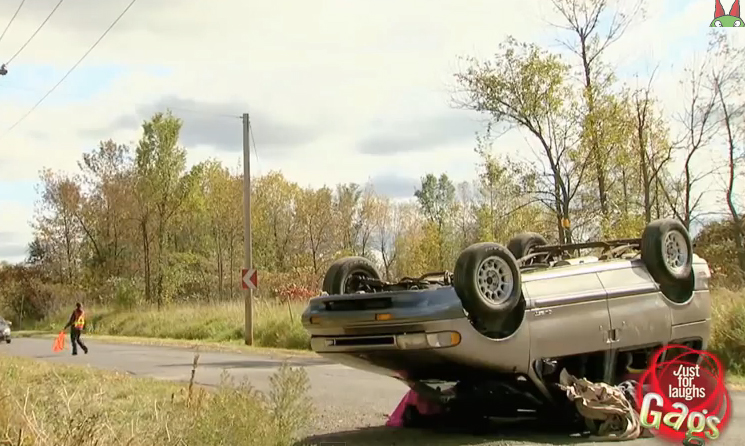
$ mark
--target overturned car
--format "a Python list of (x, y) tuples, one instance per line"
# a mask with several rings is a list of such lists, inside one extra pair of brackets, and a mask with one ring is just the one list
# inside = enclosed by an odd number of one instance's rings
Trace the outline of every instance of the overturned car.
[[(552, 246), (538, 233), (517, 234), (505, 247), (496, 243), (477, 243), (460, 253), (453, 272), (432, 273), (391, 283), (382, 280), (373, 263), (362, 257), (341, 258), (329, 267), (323, 283), (324, 296), (312, 298), (301, 319), (310, 336), (313, 351), (342, 364), (394, 377), (407, 383), (415, 392), (452, 410), (484, 417), (555, 413), (557, 407), (566, 403), (566, 397), (557, 385), (562, 370), (591, 381), (617, 384), (629, 374), (645, 368), (651, 353), (663, 345), (676, 344), (705, 350), (710, 330), (709, 268), (706, 261), (693, 254), (690, 235), (678, 220), (664, 219), (649, 223), (640, 238)], [(595, 256), (578, 256), (576, 252), (596, 250)]]

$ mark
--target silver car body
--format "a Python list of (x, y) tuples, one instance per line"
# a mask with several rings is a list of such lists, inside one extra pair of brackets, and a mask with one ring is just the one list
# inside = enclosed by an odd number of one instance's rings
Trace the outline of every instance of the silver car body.
[(610, 382), (615, 353), (647, 347), (692, 341), (700, 348), (707, 348), (711, 322), (711, 300), (708, 287), (710, 272), (706, 261), (693, 255), (694, 293), (678, 302), (666, 296), (648, 272), (640, 258), (603, 260), (599, 261), (595, 258), (573, 259), (570, 265), (535, 270), (522, 273), (524, 313), (517, 329), (505, 338), (493, 339), (478, 332), (469, 321), (453, 288), (449, 286), (429, 290), (397, 291), (367, 294), (321, 296), (312, 299), (302, 317), (304, 326), (310, 334), (312, 351), (339, 363), (408, 381), (457, 381), (469, 376), (504, 374), (526, 375), (541, 389), (541, 382), (533, 365), (537, 360), (600, 352), (608, 353), (607, 378)]

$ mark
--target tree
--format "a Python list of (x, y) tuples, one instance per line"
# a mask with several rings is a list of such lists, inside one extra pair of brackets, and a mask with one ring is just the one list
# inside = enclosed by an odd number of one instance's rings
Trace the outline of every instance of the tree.
[(241, 215), (241, 201), (237, 199), (234, 189), (234, 182), (229, 170), (217, 162), (211, 161), (203, 165), (205, 175), (203, 187), (205, 210), (209, 216), (212, 238), (214, 245), (217, 274), (217, 294), (222, 298), (225, 292), (224, 285), (226, 263), (229, 263), (230, 272), (233, 270), (233, 249), (238, 231), (236, 215)]
[(166, 243), (169, 236), (170, 223), (195, 185), (196, 171), (189, 175), (183, 176), (186, 165), (186, 151), (177, 144), (182, 122), (169, 111), (165, 113), (157, 113), (142, 125), (143, 133), (136, 150), (135, 163), (136, 182), (135, 191), (138, 207), (137, 218), (141, 236), (143, 257), (146, 299), (150, 301), (153, 297), (153, 284), (155, 288), (154, 298), (160, 308), (163, 302), (164, 283), (168, 253)]
[(81, 204), (81, 195), (80, 186), (74, 178), (61, 174), (57, 174), (46, 168), (41, 175), (41, 197), (36, 221), (34, 225), (36, 233), (35, 241), (41, 251), (45, 253), (45, 259), (55, 258), (59, 278), (68, 284), (72, 284), (77, 275), (79, 264), (79, 255), (83, 237), (83, 233), (78, 216), (78, 212)]
[(662, 121), (655, 114), (654, 103), (650, 96), (651, 92), (650, 85), (643, 89), (638, 89), (633, 94), (633, 101), (635, 124), (636, 147), (638, 166), (641, 177), (641, 188), (643, 199), (644, 221), (648, 224), (652, 219), (652, 213), (655, 205), (657, 205), (657, 219), (661, 216), (659, 205), (660, 173), (670, 160), (672, 155), (672, 146), (666, 138), (666, 130)]
[(358, 184), (353, 183), (336, 185), (336, 199), (334, 205), (339, 232), (340, 249), (350, 255), (358, 255), (358, 237), (360, 229), (359, 209), (362, 192)]
[[(569, 40), (562, 41), (563, 46), (580, 58), (583, 77), (584, 97), (586, 108), (584, 114), (584, 134), (587, 148), (590, 152), (590, 160), (594, 171), (601, 214), (607, 218), (609, 214), (608, 195), (608, 161), (607, 156), (610, 152), (604, 147), (601, 112), (602, 105), (597, 102), (601, 97), (600, 92), (607, 88), (614, 78), (603, 71), (601, 55), (614, 43), (620, 39), (640, 9), (642, 1), (638, 0), (634, 3), (630, 14), (625, 14), (618, 8), (619, 2), (612, 5), (609, 0), (552, 0), (554, 7), (564, 19), (564, 24), (556, 26), (570, 33), (577, 39), (573, 42)], [(610, 13), (611, 8), (614, 12)]]
[(741, 48), (733, 48), (728, 40), (726, 35), (720, 34), (715, 41), (717, 56), (721, 64), (712, 74), (713, 85), (721, 116), (719, 128), (723, 130), (727, 161), (725, 201), (731, 217), (733, 236), (740, 271), (745, 272), (745, 232), (743, 232), (743, 219), (738, 196), (736, 181), (741, 174), (740, 168), (745, 156), (742, 146), (742, 142), (745, 135), (745, 104), (739, 95), (745, 85), (741, 72), (741, 68), (745, 59), (745, 51)]
[(401, 249), (401, 241), (405, 223), (407, 210), (405, 205), (393, 203), (390, 198), (377, 196), (372, 196), (370, 219), (374, 229), (373, 238), (373, 242), (381, 257), (383, 269), (386, 280), (392, 280), (394, 273), (395, 265), (398, 259)]
[(443, 173), (439, 178), (432, 174), (427, 174), (421, 181), (421, 187), (415, 191), (415, 196), (426, 219), (433, 238), (433, 243), (436, 248), (438, 268), (445, 269), (451, 256), (449, 236), (452, 232), (452, 225), (456, 204), (455, 195), (456, 189), (449, 177)]
[(571, 219), (573, 201), (582, 183), (589, 158), (575, 149), (580, 135), (576, 129), (577, 115), (576, 101), (567, 79), (569, 67), (556, 55), (540, 50), (536, 45), (520, 43), (509, 37), (500, 47), (500, 51), (493, 62), (480, 62), (474, 59), (469, 59), (471, 66), (465, 72), (457, 74), (456, 78), (464, 91), (465, 99), (455, 98), (461, 107), (491, 114), (493, 122), (509, 127), (516, 126), (529, 132), (540, 145), (542, 152), (539, 162), (545, 161), (548, 165), (543, 172), (537, 172), (536, 177), (541, 189), (535, 191), (555, 215), (559, 241), (568, 243), (572, 241), (571, 231), (567, 224)]
[(255, 244), (254, 251), (259, 255), (258, 260), (261, 265), (280, 271), (287, 271), (293, 264), (303, 240), (302, 223), (298, 214), (302, 209), (303, 192), (297, 184), (289, 182), (281, 173), (273, 171), (251, 182), (255, 197), (253, 202), (254, 240), (264, 242)]
[(668, 195), (668, 199), (675, 215), (689, 231), (691, 223), (698, 217), (700, 205), (705, 191), (695, 190), (699, 182), (709, 176), (715, 169), (711, 166), (696, 172), (693, 168), (694, 164), (702, 165), (706, 163), (698, 163), (700, 153), (709, 146), (715, 134), (717, 124), (715, 115), (716, 111), (717, 98), (710, 84), (710, 79), (707, 73), (710, 61), (705, 61), (696, 67), (690, 67), (685, 70), (687, 78), (684, 83), (688, 96), (684, 111), (676, 116), (676, 120), (684, 127), (683, 144), (683, 174), (677, 181), (677, 187), (672, 196)]
[(317, 190), (306, 188), (300, 194), (298, 210), (298, 216), (304, 240), (304, 246), (311, 260), (313, 275), (320, 276), (321, 268), (337, 253), (332, 249), (333, 244), (332, 233), (328, 228), (332, 228), (333, 216), (333, 191), (326, 186)]
[(541, 202), (533, 192), (536, 188), (535, 171), (506, 157), (498, 157), (492, 154), (491, 142), (489, 138), (489, 129), (485, 136), (478, 138), (476, 151), (481, 158), (480, 169), (478, 173), (477, 192), (475, 199), (474, 210), (479, 240), (492, 240), (505, 243), (515, 234), (528, 230), (544, 233), (551, 231), (544, 225), (545, 214), (536, 206)]
[(123, 274), (126, 251), (127, 225), (132, 216), (130, 215), (132, 191), (132, 166), (129, 159), (129, 148), (109, 140), (100, 143), (97, 150), (84, 154), (82, 162), (77, 163), (82, 173), (82, 179), (87, 192), (83, 198), (78, 215), (79, 220), (91, 249), (89, 259), (94, 268), (101, 277)]
[[(733, 226), (733, 220), (712, 221), (704, 225), (693, 241), (696, 248), (696, 253), (706, 259), (712, 272), (712, 285), (738, 289), (745, 285), (745, 273), (739, 268), (738, 251), (734, 238), (738, 231)], [(740, 228), (741, 232), (745, 228)]]

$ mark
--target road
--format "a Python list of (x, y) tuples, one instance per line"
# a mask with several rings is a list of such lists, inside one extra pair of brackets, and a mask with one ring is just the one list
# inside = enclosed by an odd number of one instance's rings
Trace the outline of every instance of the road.
[[(306, 439), (303, 444), (374, 445), (436, 444), (446, 446), (522, 445), (527, 446), (579, 444), (590, 446), (607, 445), (561, 434), (538, 433), (521, 428), (506, 426), (493, 435), (483, 436), (452, 434), (438, 434), (410, 429), (391, 429), (382, 427), (388, 415), (397, 405), (408, 388), (396, 380), (357, 370), (316, 358), (297, 357), (289, 360), (291, 365), (305, 367), (311, 382), (311, 394), (316, 404), (318, 415), (312, 430), (313, 436)], [(90, 354), (73, 357), (68, 352), (57, 354), (51, 353), (51, 339), (17, 338), (9, 345), (0, 345), (0, 353), (46, 360), (57, 363), (88, 365), (102, 369), (123, 371), (133, 375), (185, 382), (190, 378), (194, 350), (182, 348), (105, 343), (89, 340)], [(234, 353), (208, 352), (202, 351), (195, 379), (199, 384), (213, 386), (218, 384), (223, 370), (238, 380), (247, 379), (259, 390), (268, 390), (270, 377), (284, 360), (266, 355)], [(738, 411), (738, 407), (745, 407), (745, 393), (733, 393), (733, 420), (720, 438), (714, 443), (720, 446), (739, 446), (745, 436), (745, 412)], [(655, 438), (624, 442), (623, 445), (634, 446), (661, 444)]]

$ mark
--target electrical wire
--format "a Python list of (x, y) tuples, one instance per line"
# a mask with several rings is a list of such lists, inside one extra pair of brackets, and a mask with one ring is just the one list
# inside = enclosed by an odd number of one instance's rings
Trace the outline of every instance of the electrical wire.
[(8, 23), (0, 36), (0, 40), (1, 42), (10, 27), (12, 23), (13, 23), (24, 4), (26, 0), (21, 0), (21, 1), (18, 7)]
[(48, 97), (55, 91), (58, 86), (64, 82), (68, 76), (72, 73), (103, 39), (113, 28), (134, 4), (138, 0), (131, 0), (127, 7), (122, 12), (84, 54), (52, 88), (45, 94), (42, 97), (31, 109), (12, 125), (0, 136), (0, 139), (6, 135), (22, 122), (26, 118)]
[(260, 175), (261, 173), (261, 164), (258, 155), (258, 151), (254, 137), (253, 125), (249, 120), (249, 133), (251, 140), (252, 146), (253, 144), (254, 153), (258, 169)]
[(38, 33), (46, 24), (52, 16), (57, 10), (64, 0), (59, 0), (51, 12), (49, 13), (45, 19), (29, 38), (21, 47), (6, 63), (6, 65), (9, 65), (26, 47), (34, 38)]
[[(236, 114), (218, 113), (176, 106), (168, 105), (166, 104), (163, 108), (172, 110), (178, 112), (182, 112), (190, 114), (195, 114), (224, 119), (241, 119), (240, 115)], [(26, 92), (43, 94), (45, 91), (37, 89), (28, 88), (23, 86), (10, 84), (0, 83), (0, 89), (6, 89)], [(122, 101), (115, 101), (107, 100), (106, 104), (120, 104), (124, 106), (130, 107), (133, 103)], [(67, 94), (58, 92), (58, 94)]]

